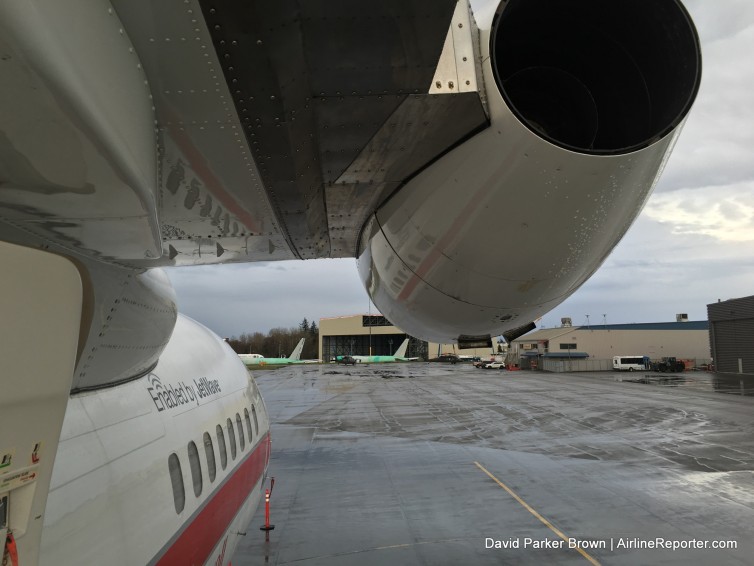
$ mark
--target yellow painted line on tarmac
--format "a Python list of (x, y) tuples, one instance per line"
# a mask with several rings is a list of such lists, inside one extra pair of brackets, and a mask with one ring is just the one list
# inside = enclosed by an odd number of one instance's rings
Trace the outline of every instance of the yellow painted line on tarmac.
[[(545, 518), (529, 505), (512, 490), (497, 478), (483, 466), (478, 462), (475, 461), (474, 464), (494, 481), (528, 511), (539, 520), (559, 537), (567, 543), (569, 539), (565, 534), (555, 527)], [(601, 566), (599, 562), (581, 548), (578, 547), (574, 549), (579, 553), (594, 566)]]

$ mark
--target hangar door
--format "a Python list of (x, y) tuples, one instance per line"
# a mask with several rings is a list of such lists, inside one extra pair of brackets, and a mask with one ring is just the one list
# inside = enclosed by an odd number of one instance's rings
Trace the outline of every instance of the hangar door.
[(711, 337), (713, 342), (712, 346), (714, 361), (717, 371), (728, 373), (737, 373), (741, 372), (754, 374), (754, 318), (740, 318), (742, 319), (715, 321), (711, 323), (712, 328)]

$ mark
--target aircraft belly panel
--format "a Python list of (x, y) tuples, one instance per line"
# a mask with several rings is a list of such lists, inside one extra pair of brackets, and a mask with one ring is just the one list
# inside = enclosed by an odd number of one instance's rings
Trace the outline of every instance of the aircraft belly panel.
[[(153, 108), (143, 72), (117, 17), (100, 5), (97, 10), (83, 0), (70, 3), (43, 2), (44, 8), (28, 2), (4, 2), (0, 7), (0, 49), (2, 53), (0, 106), (9, 111), (0, 113), (0, 238), (28, 245), (60, 245), (63, 249), (114, 260), (156, 258), (160, 255), (156, 201), (156, 146), (153, 125)], [(77, 8), (86, 14), (81, 19)]]
[[(380, 2), (253, 2), (221, 8), (198, 0), (185, 1), (178, 9), (170, 3), (115, 0), (106, 16), (91, 19), (92, 44), (108, 45), (108, 55), (81, 58), (77, 65), (86, 76), (109, 77), (110, 84), (75, 90), (78, 75), (61, 73), (75, 110), (62, 116), (48, 115), (43, 137), (62, 149), (53, 164), (35, 160), (24, 174), (24, 160), (13, 156), (0, 236), (31, 245), (54, 245), (63, 253), (92, 257), (138, 268), (162, 266), (354, 256), (362, 224), (380, 203), (425, 166), (486, 125), (479, 92), (428, 96), (456, 6), (453, 0), (421, 0)], [(27, 96), (14, 91), (9, 104), (28, 98), (27, 107), (37, 113), (55, 106), (38, 99), (45, 91), (29, 87)], [(98, 96), (97, 116), (82, 106), (87, 88)], [(88, 121), (97, 136), (82, 135), (64, 122)], [(6, 153), (20, 149), (23, 135), (11, 137)], [(100, 69), (109, 55), (117, 61), (115, 69)], [(104, 96), (116, 87), (118, 96)], [(22, 79), (9, 82), (23, 88)]]
[(226, 81), (198, 2), (186, 2), (177, 12), (174, 5), (162, 2), (133, 2), (115, 0), (114, 5), (135, 46), (154, 94), (160, 148), (159, 165), (160, 212), (162, 248), (161, 265), (187, 265), (249, 261), (294, 259), (285, 233), (276, 218), (249, 143), (242, 131), (248, 115), (235, 107), (231, 87)]
[(282, 230), (295, 255), (303, 259), (329, 256), (329, 250), (321, 175), (316, 160), (317, 156), (313, 109), (303, 44), (300, 34), (300, 14), (296, 4), (285, 2), (250, 2), (237, 5), (233, 8), (202, 2), (202, 7), (225, 80), (229, 84), (233, 103), (243, 126), (243, 132)]
[[(251, 151), (284, 233), (298, 257), (354, 257), (359, 231), (369, 213), (393, 190), (427, 163), (478, 129), (485, 120), (477, 92), (454, 104), (424, 96), (423, 109), (408, 95), (423, 96), (429, 90), (456, 2), (419, 0), (408, 2), (391, 1), (377, 4), (364, 2), (250, 2), (234, 10), (202, 2), (203, 11)], [(336, 187), (342, 174), (349, 171), (353, 182), (368, 185), (344, 191)], [(387, 180), (384, 174), (387, 166), (394, 168)], [(388, 140), (389, 136), (404, 136), (398, 141)], [(383, 161), (378, 168), (369, 167), (375, 161)], [(445, 113), (431, 111), (440, 107)]]

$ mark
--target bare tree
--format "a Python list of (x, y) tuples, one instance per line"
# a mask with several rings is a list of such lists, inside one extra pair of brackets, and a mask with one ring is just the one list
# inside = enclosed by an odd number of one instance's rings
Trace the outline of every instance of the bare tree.
[(293, 350), (300, 339), (305, 338), (304, 348), (302, 352), (302, 359), (318, 359), (318, 350), (319, 330), (315, 321), (309, 322), (305, 317), (298, 327), (288, 328), (279, 327), (271, 329), (266, 335), (260, 332), (248, 333), (243, 333), (238, 337), (234, 336), (228, 339), (228, 343), (236, 353), (256, 353), (268, 357), (287, 357)]

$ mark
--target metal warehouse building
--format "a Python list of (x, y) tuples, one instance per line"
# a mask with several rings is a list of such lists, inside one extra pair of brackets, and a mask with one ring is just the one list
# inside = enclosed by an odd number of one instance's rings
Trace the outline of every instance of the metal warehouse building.
[(459, 350), (458, 346), (430, 343), (411, 337), (390, 323), (384, 316), (377, 314), (362, 314), (319, 319), (319, 346), (320, 358), (325, 362), (333, 360), (338, 355), (393, 355), (406, 337), (410, 338), (406, 357), (415, 357), (425, 360), (436, 356), (440, 353), (449, 352), (461, 355), (481, 356), (486, 358), (490, 357), (490, 348), (484, 348)]
[[(538, 330), (527, 334), (513, 341), (513, 350), (520, 359), (548, 358), (569, 359), (612, 360), (613, 356), (647, 356), (652, 359), (659, 359), (663, 357), (676, 357), (680, 359), (693, 360), (698, 365), (710, 362), (709, 333), (709, 325), (707, 321), (686, 321), (682, 322), (599, 325), (589, 326), (568, 326)], [(581, 368), (584, 369), (611, 369), (611, 364), (605, 367)], [(535, 363), (530, 367), (542, 367), (541, 363)], [(521, 367), (529, 367), (525, 363)]]
[(725, 373), (739, 373), (754, 374), (754, 295), (742, 298), (732, 299), (707, 305), (708, 317), (710, 325), (709, 339), (716, 370)]
[[(344, 355), (392, 355), (408, 335), (394, 326), (382, 315), (366, 314), (331, 318), (322, 318), (319, 322), (319, 345), (320, 359), (325, 362), (333, 360), (335, 356)], [(408, 357), (420, 357), (426, 348), (426, 343), (411, 338), (407, 354)]]

